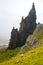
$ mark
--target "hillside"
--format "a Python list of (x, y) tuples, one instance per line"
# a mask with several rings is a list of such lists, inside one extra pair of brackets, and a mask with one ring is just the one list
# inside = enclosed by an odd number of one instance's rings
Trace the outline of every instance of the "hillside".
[(0, 64), (1, 65), (43, 65), (43, 46), (39, 46), (39, 47), (34, 49), (30, 51), (29, 51), (22, 56), (21, 55), (21, 54), (16, 55), (16, 56), (11, 58), (11, 60), (10, 58), (8, 62), (8, 60), (1, 63)]
[(0, 65), (43, 65), (43, 24), (38, 24), (32, 35), (29, 35), (24, 46), (16, 48), (12, 50), (3, 50), (1, 51), (0, 49), (0, 57), (1, 61), (0, 59)]
[[(37, 28), (35, 29), (32, 35), (29, 35), (24, 46), (22, 47), (20, 53), (24, 53), (29, 50), (33, 49), (41, 45), (43, 45), (43, 24), (39, 24), (35, 27)], [(26, 50), (26, 51), (25, 52), (25, 50)]]
[(27, 39), (26, 43), (29, 47), (30, 44), (30, 47), (36, 47), (43, 44), (43, 24), (38, 24), (32, 35), (30, 35)]
[(20, 49), (20, 47), (14, 48), (16, 49), (11, 50), (7, 49), (9, 50), (6, 49), (7, 47), (4, 48), (3, 45), (0, 50), (0, 63), (1, 63), (8, 60), (8, 62), (10, 58), (11, 60), (11, 58), (16, 56), (18, 53)]
[(8, 48), (8, 45), (2, 45), (1, 47), (0, 45), (0, 50)]

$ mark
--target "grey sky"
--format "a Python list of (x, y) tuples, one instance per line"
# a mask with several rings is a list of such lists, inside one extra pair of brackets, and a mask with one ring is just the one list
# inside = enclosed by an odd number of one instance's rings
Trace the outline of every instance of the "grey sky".
[(8, 38), (9, 40), (11, 29), (12, 31), (13, 25), (15, 28), (19, 28), (19, 26), (21, 19), (22, 16), (26, 17), (29, 13), (30, 10), (32, 6), (33, 1), (35, 4), (36, 11), (37, 17), (37, 22), (39, 22), (43, 23), (43, 0), (0, 0), (0, 38)]

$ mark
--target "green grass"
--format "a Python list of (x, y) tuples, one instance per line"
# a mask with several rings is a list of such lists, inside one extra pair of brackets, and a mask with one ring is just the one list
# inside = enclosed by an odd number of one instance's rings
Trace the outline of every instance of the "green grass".
[(0, 50), (0, 63), (8, 60), (11, 59), (11, 58), (16, 56), (20, 49), (20, 47), (16, 47), (18, 48), (11, 50), (7, 49), (9, 50), (4, 49)]
[(0, 63), (0, 65), (43, 65), (43, 46), (39, 46), (39, 47), (27, 52), (27, 53), (24, 54), (22, 58), (21, 54), (19, 54), (14, 57), (13, 56), (11, 60), (10, 58), (8, 62), (8, 60), (3, 62), (4, 63)]

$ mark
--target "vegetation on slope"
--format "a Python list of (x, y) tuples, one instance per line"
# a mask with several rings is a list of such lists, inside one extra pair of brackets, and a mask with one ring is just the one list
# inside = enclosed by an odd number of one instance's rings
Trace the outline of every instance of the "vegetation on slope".
[(22, 54), (19, 54), (15, 57), (11, 57), (13, 58), (8, 61), (4, 61), (3, 63), (0, 63), (0, 65), (43, 65), (43, 46), (39, 46), (39, 47), (34, 49), (30, 51), (29, 51), (22, 56), (20, 55)]
[(15, 57), (18, 53), (20, 49), (20, 47), (18, 47), (12, 50), (8, 49), (9, 50), (4, 49), (0, 49), (0, 63), (8, 60), (12, 58), (13, 57)]

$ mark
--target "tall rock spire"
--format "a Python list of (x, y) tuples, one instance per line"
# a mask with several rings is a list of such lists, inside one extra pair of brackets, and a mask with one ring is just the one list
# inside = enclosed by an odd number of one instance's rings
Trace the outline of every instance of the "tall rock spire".
[(35, 7), (34, 3), (33, 3), (32, 7), (34, 10)]
[(19, 31), (21, 36), (21, 42), (24, 43), (24, 42), (30, 33), (31, 34), (32, 34), (36, 26), (36, 12), (34, 3), (33, 2), (32, 9), (30, 11), (28, 16), (23, 20), (21, 22)]
[(29, 15), (34, 16), (36, 19), (36, 12), (34, 2), (32, 5), (32, 9), (30, 10)]
[(11, 36), (9, 44), (9, 48), (12, 49), (18, 46), (20, 46), (24, 44), (25, 44), (25, 42), (28, 36), (33, 33), (33, 32), (36, 27), (36, 12), (34, 3), (33, 2), (32, 8), (29, 13), (29, 14), (24, 20), (23, 16), (20, 24), (20, 28), (18, 32), (17, 29), (14, 29), (14, 26), (11, 33)]

